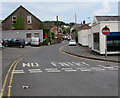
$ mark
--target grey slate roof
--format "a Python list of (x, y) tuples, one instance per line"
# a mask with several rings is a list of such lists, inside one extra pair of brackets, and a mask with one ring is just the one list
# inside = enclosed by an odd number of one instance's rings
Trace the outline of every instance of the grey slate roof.
[(95, 16), (98, 22), (101, 21), (120, 21), (120, 17), (116, 16)]
[(82, 24), (76, 24), (71, 27), (71, 28), (76, 29), (82, 26)]

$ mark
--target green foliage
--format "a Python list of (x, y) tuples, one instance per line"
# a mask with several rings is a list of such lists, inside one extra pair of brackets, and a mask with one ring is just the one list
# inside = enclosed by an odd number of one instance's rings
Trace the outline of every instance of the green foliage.
[(52, 31), (51, 34), (52, 39), (55, 39), (55, 35)]
[(63, 34), (70, 33), (70, 27), (67, 27), (67, 28), (63, 26), (61, 26), (62, 28)]
[(24, 23), (24, 19), (22, 17), (18, 17), (16, 23), (12, 25), (16, 28), (14, 29), (16, 29), (20, 30), (25, 29)]
[(43, 33), (48, 33), (50, 30), (46, 28), (44, 28), (43, 31)]
[(74, 22), (66, 23), (62, 21), (45, 21), (42, 23), (52, 23), (56, 25), (60, 26), (64, 25), (72, 27), (72, 26), (76, 24)]
[(78, 44), (78, 32), (80, 31), (79, 27), (77, 30), (76, 28), (76, 32), (75, 39)]
[(50, 39), (48, 38), (45, 39), (47, 40), (43, 41), (43, 45), (48, 45), (50, 43)]

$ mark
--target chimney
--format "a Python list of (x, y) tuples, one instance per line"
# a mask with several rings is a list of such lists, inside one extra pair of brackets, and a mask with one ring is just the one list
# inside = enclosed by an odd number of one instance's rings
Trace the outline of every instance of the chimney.
[(84, 19), (83, 24), (85, 24), (85, 20)]

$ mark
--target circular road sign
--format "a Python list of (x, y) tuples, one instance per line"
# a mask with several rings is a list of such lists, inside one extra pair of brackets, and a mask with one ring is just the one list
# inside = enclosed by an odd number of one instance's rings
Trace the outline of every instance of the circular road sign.
[(109, 35), (110, 34), (110, 30), (106, 25), (102, 30), (103, 35)]

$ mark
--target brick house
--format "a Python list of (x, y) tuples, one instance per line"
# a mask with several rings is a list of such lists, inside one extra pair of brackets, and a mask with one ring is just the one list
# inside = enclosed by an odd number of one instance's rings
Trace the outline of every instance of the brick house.
[(40, 20), (26, 9), (22, 6), (19, 7), (12, 13), (6, 18), (2, 21), (2, 30), (37, 30), (42, 28), (40, 27), (42, 23), (42, 21)]
[(16, 10), (12, 12), (9, 16), (2, 21), (2, 35), (3, 39), (6, 38), (22, 38), (26, 40), (28, 42), (30, 41), (31, 37), (40, 37), (41, 41), (43, 41), (43, 31), (42, 29), (43, 25), (42, 21), (35, 16), (30, 12), (22, 6), (19, 6)]

